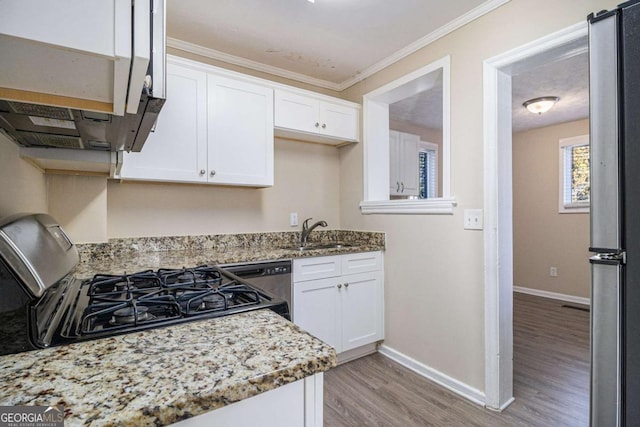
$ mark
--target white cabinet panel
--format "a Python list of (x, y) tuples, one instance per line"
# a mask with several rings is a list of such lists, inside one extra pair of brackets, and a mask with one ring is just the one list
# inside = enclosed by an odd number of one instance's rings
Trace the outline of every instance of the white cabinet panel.
[(322, 278), (335, 277), (342, 275), (341, 256), (337, 256), (317, 257), (295, 260), (293, 268), (293, 281), (295, 282), (311, 280)]
[(253, 427), (257, 425), (264, 427), (323, 427), (323, 373), (317, 373), (312, 376), (281, 386), (277, 388), (200, 415), (172, 424), (171, 427), (207, 427), (214, 426)]
[(372, 271), (378, 271), (383, 269), (381, 252), (364, 252), (362, 253), (346, 254), (342, 256), (342, 274), (344, 275), (362, 273)]
[(319, 128), (319, 101), (309, 97), (281, 90), (275, 90), (275, 108), (274, 125), (279, 127), (314, 133)]
[(273, 138), (273, 90), (259, 85), (234, 80), (209, 74), (208, 79), (208, 156), (209, 182), (224, 184), (273, 186), (274, 143)]
[(342, 346), (340, 351), (345, 351), (380, 340), (382, 331), (381, 301), (382, 275), (378, 272), (370, 272), (345, 276), (341, 290)]
[(322, 101), (320, 104), (320, 112), (319, 121), (320, 127), (319, 132), (325, 135), (354, 141), (358, 140), (359, 129), (358, 110), (347, 106)]
[(167, 62), (167, 99), (156, 124), (155, 132), (150, 133), (142, 152), (123, 153), (123, 162), (119, 178), (182, 182), (207, 182), (207, 93), (206, 89), (207, 77), (205, 72), (169, 62)]
[(293, 318), (296, 324), (316, 337), (335, 348), (339, 348), (341, 343), (340, 326), (335, 320), (339, 311), (338, 302), (338, 282), (336, 278), (328, 278), (298, 283), (294, 284), (293, 313)]

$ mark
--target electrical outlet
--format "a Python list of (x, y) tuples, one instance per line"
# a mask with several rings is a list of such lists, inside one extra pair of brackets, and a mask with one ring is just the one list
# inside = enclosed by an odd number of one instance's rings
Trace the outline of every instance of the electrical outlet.
[(554, 266), (550, 267), (550, 276), (553, 277), (557, 277), (558, 275), (557, 267), (552, 267)]
[(297, 212), (294, 212), (290, 213), (290, 226), (292, 226), (293, 227), (298, 225), (298, 216)]
[(483, 213), (482, 209), (464, 209), (464, 229), (475, 230), (483, 230)]

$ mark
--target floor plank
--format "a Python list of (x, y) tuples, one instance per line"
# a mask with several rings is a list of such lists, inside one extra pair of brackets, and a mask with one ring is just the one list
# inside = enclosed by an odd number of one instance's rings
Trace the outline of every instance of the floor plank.
[(547, 427), (551, 426), (576, 427), (588, 426), (589, 384), (589, 312), (563, 307), (563, 302), (534, 296), (515, 293), (514, 298), (514, 394), (517, 400), (502, 413), (487, 410), (464, 399), (379, 354), (375, 354), (341, 365), (325, 374), (325, 402), (324, 407), (325, 427), (351, 426), (448, 426), (507, 427), (514, 426)]

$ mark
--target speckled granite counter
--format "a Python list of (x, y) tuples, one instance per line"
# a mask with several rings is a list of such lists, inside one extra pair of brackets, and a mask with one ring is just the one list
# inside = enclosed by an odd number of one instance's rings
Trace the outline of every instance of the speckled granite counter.
[(300, 251), (286, 248), (294, 247), (300, 239), (300, 232), (251, 233), (219, 235), (112, 239), (106, 244), (83, 244), (77, 245), (81, 255), (81, 263), (75, 275), (84, 279), (98, 273), (111, 274), (131, 273), (147, 269), (192, 267), (207, 264), (213, 265), (255, 261), (298, 258), (384, 250), (385, 244), (385, 233), (343, 230), (319, 230), (314, 232), (309, 242), (320, 243), (345, 242), (351, 245), (337, 249), (321, 249)]
[(0, 357), (0, 405), (63, 405), (67, 411), (66, 426), (152, 426), (165, 425), (215, 409), (328, 369), (336, 364), (336, 356), (333, 349), (269, 310), (259, 310), (214, 319), (194, 322), (60, 347)]

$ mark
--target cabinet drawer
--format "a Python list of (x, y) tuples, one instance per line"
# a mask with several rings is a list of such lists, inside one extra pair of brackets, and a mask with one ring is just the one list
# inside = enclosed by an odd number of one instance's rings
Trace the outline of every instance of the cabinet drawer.
[(354, 274), (372, 271), (378, 271), (382, 269), (382, 259), (381, 252), (366, 252), (362, 253), (347, 254), (342, 256), (342, 275)]
[(319, 279), (322, 278), (336, 277), (341, 275), (341, 256), (316, 257), (315, 258), (299, 259), (293, 261), (293, 281), (296, 282)]

